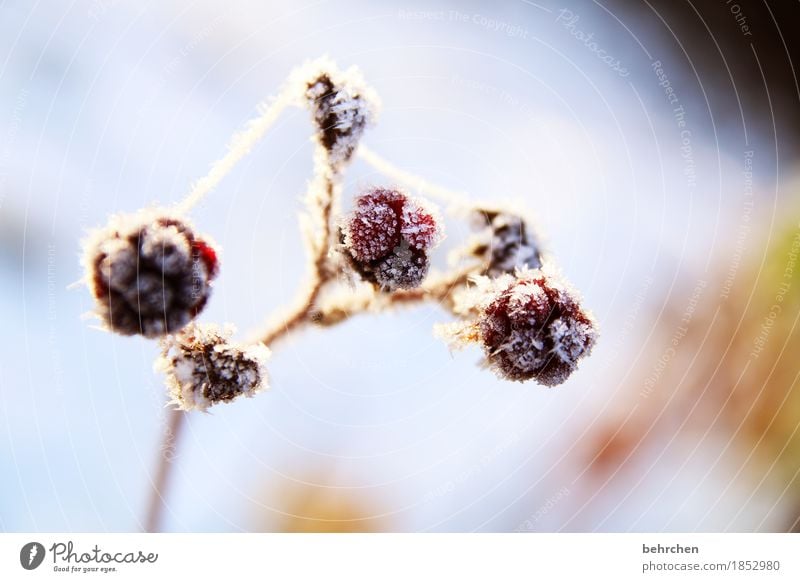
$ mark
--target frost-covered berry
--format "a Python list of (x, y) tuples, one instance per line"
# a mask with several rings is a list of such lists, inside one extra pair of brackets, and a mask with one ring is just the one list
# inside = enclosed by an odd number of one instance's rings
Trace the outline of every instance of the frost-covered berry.
[(270, 353), (269, 349), (262, 344), (244, 345), (233, 343), (229, 339), (233, 332), (231, 326), (221, 330), (217, 325), (200, 325), (192, 323), (177, 334), (160, 339), (162, 354), (156, 362), (156, 369), (167, 374), (167, 385), (172, 401), (179, 409), (204, 411), (214, 404), (231, 401), (241, 396), (250, 397), (267, 388), (267, 376), (265, 365)]
[(187, 221), (163, 211), (148, 210), (132, 215), (115, 215), (106, 226), (93, 232), (85, 243), (83, 262), (87, 281), (96, 303), (95, 311), (108, 329), (123, 335), (141, 334), (147, 337), (156, 337), (177, 331), (191, 321), (204, 307), (210, 295), (212, 281), (218, 273), (217, 253), (211, 243), (197, 236)]
[(541, 267), (542, 263), (539, 245), (531, 231), (530, 227), (523, 218), (515, 214), (498, 210), (478, 209), (474, 211), (475, 222), (482, 232), (478, 243), (473, 248), (473, 254), (484, 258), (488, 264), (485, 274), (491, 277), (496, 277), (505, 273), (512, 274), (517, 268), (526, 268), (535, 269)]
[(333, 63), (324, 60), (316, 63), (311, 78), (307, 83), (305, 97), (317, 129), (317, 139), (329, 154), (331, 162), (336, 168), (349, 161), (366, 127), (374, 121), (379, 105), (377, 97), (372, 89), (364, 81), (359, 71), (355, 67), (343, 72), (338, 70)]
[(519, 381), (534, 379), (545, 386), (554, 386), (563, 383), (576, 368), (579, 360), (590, 353), (597, 337), (597, 325), (591, 314), (583, 310), (574, 293), (563, 284), (539, 270), (522, 272), (484, 308), (477, 322), (477, 329), (489, 366), (505, 379)]
[(437, 214), (424, 203), (411, 197), (396, 189), (373, 188), (357, 198), (353, 210), (343, 221), (340, 228), (342, 243), (353, 267), (364, 279), (378, 285), (384, 290), (410, 289), (419, 286), (428, 272), (430, 263), (427, 252), (438, 244), (442, 237)]

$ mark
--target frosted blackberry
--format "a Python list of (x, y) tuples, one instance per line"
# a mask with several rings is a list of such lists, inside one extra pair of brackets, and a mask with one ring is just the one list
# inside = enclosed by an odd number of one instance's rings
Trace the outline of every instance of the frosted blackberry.
[(343, 225), (344, 243), (353, 258), (360, 263), (366, 263), (380, 259), (388, 255), (400, 242), (400, 218), (402, 214), (402, 200), (389, 201), (384, 194), (390, 191), (382, 191), (378, 190), (370, 194), (362, 196), (358, 199), (354, 210)]
[(551, 277), (537, 270), (522, 273), (506, 288), (487, 304), (477, 322), (477, 327), (488, 365), (505, 379), (519, 381), (534, 379), (545, 386), (554, 386), (563, 383), (577, 367), (579, 360), (590, 353), (597, 337), (596, 323), (591, 315), (584, 311), (571, 291)]
[(353, 268), (365, 280), (375, 284), (385, 291), (414, 288), (421, 284), (428, 272), (430, 263), (427, 252), (437, 244), (442, 237), (437, 215), (422, 202), (411, 198), (399, 190), (382, 188), (373, 188), (356, 199), (353, 211), (343, 220), (340, 230), (343, 246)]
[(108, 329), (123, 335), (142, 335), (148, 337), (156, 337), (175, 332), (191, 321), (204, 307), (210, 295), (212, 280), (216, 277), (218, 269), (217, 253), (211, 244), (197, 236), (186, 221), (163, 212), (150, 210), (133, 215), (119, 215), (112, 217), (107, 226), (94, 232), (86, 243), (83, 260), (88, 284), (95, 300), (95, 311)]

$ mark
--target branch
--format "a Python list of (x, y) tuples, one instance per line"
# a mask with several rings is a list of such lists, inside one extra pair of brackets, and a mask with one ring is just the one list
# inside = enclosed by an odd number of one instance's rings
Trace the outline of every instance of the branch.
[(315, 177), (310, 186), (307, 197), (307, 204), (310, 211), (309, 219), (312, 224), (304, 230), (309, 250), (311, 279), (306, 285), (306, 290), (300, 303), (286, 314), (273, 317), (274, 323), (270, 324), (258, 341), (268, 346), (292, 332), (296, 328), (306, 323), (324, 287), (332, 278), (335, 271), (329, 258), (331, 245), (333, 215), (339, 174), (333, 169), (327, 152), (318, 146), (315, 161)]
[(176, 210), (180, 213), (186, 213), (197, 204), (220, 183), (227, 174), (232, 171), (236, 164), (247, 155), (264, 136), (283, 110), (292, 102), (293, 93), (291, 85), (287, 85), (276, 97), (260, 106), (260, 114), (248, 122), (245, 129), (233, 136), (228, 147), (228, 152), (213, 164), (208, 174), (196, 182), (187, 196), (178, 205)]

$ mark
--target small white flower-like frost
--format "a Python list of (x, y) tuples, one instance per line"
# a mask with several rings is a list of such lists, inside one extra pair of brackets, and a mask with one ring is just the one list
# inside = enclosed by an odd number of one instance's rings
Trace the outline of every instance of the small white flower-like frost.
[(366, 128), (376, 120), (381, 101), (375, 92), (364, 80), (359, 69), (353, 66), (342, 72), (330, 59), (322, 58), (307, 64), (296, 74), (296, 78), (301, 78), (305, 84), (305, 100), (317, 128), (317, 139), (328, 153), (332, 167), (338, 169), (350, 160)]
[(265, 365), (271, 351), (261, 343), (247, 345), (231, 342), (232, 326), (227, 326), (223, 329), (216, 325), (192, 323), (177, 334), (160, 339), (161, 355), (156, 361), (155, 369), (166, 374), (166, 384), (173, 403), (181, 410), (197, 410), (206, 411), (210, 406), (223, 402), (229, 402), (241, 396), (250, 397), (267, 388), (267, 373)]
[(197, 236), (187, 220), (166, 210), (149, 209), (130, 215), (116, 215), (111, 217), (107, 225), (92, 232), (84, 243), (83, 264), (85, 271), (85, 280), (95, 298), (95, 313), (109, 330), (124, 335), (140, 334), (152, 338), (178, 331), (196, 316), (204, 307), (211, 293), (211, 284), (218, 271), (217, 251), (210, 242)]

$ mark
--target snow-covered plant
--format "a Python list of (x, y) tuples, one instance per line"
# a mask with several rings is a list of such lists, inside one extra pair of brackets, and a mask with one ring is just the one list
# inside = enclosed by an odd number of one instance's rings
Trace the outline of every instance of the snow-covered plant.
[[(285, 337), (305, 327), (336, 325), (355, 315), (432, 301), (449, 311), (456, 321), (437, 326), (437, 332), (453, 345), (477, 344), (483, 349), (484, 363), (505, 380), (535, 381), (548, 387), (563, 383), (591, 351), (597, 337), (597, 323), (556, 270), (530, 220), (521, 210), (471, 202), (467, 197), (400, 170), (360, 142), (366, 129), (376, 121), (380, 102), (355, 66), (343, 71), (325, 57), (296, 68), (278, 94), (261, 105), (257, 116), (232, 138), (226, 153), (174, 208), (148, 208), (133, 214), (112, 216), (107, 225), (91, 232), (83, 243), (84, 280), (95, 301), (94, 314), (108, 332), (160, 339), (161, 353), (155, 367), (165, 374), (171, 404), (180, 411), (206, 410), (215, 405), (254, 395), (267, 387), (265, 363), (270, 349)], [(288, 105), (308, 109), (313, 124), (314, 168), (300, 222), (308, 252), (308, 278), (290, 309), (280, 309), (250, 342), (234, 342), (231, 328), (194, 322), (208, 302), (221, 264), (218, 247), (192, 227), (187, 215), (255, 146)], [(444, 201), (448, 215), (471, 223), (475, 233), (456, 247), (446, 264), (437, 269), (431, 253), (444, 238), (444, 221), (432, 203), (408, 192), (417, 191)], [(346, 212), (340, 211), (344, 172), (356, 154), (390, 181), (353, 194)], [(159, 496), (164, 474), (160, 471), (154, 491)], [(175, 431), (182, 415), (175, 414)]]

